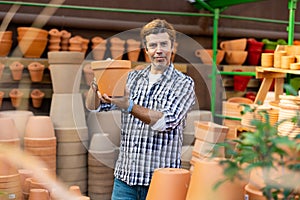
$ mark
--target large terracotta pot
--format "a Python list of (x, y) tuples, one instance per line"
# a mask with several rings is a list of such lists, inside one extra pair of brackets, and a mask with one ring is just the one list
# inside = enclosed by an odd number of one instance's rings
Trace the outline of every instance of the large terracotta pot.
[(185, 169), (175, 168), (159, 168), (154, 171), (153, 176), (151, 181), (146, 199), (149, 200), (157, 200), (161, 199), (168, 200), (182, 200), (186, 199), (186, 195), (188, 190), (190, 179), (190, 173), (189, 171)]
[(120, 96), (124, 96), (125, 86), (127, 78), (128, 73), (131, 69), (131, 62), (127, 60), (105, 60), (103, 61), (95, 61), (91, 62), (91, 66), (94, 71), (94, 74), (96, 78), (98, 84), (98, 88), (99, 90), (102, 94), (106, 94), (109, 96), (113, 96), (117, 97)]
[(20, 139), (19, 136), (18, 131), (14, 122), (13, 118), (9, 117), (0, 117), (0, 143), (5, 142), (14, 141), (18, 141), (18, 143)]
[(219, 164), (220, 159), (214, 158), (216, 159), (208, 159), (198, 160), (195, 162), (190, 184), (187, 194), (187, 198), (185, 199), (192, 200), (215, 200), (219, 199), (226, 200), (239, 200), (244, 199), (244, 188), (247, 183), (247, 178), (244, 180), (239, 180), (237, 179), (232, 182), (230, 181), (225, 182), (219, 186), (215, 191), (213, 188), (217, 182), (222, 180), (226, 177), (223, 174), (224, 167)]
[(55, 137), (55, 135), (53, 123), (50, 117), (48, 116), (30, 116), (28, 119), (28, 120), (25, 131), (25, 137), (32, 138), (51, 138)]

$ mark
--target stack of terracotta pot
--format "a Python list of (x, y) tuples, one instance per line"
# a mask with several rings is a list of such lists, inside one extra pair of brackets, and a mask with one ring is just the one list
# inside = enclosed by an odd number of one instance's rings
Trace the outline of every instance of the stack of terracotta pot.
[(104, 133), (95, 133), (92, 138), (89, 148), (88, 159), (88, 194), (92, 200), (102, 199), (100, 200), (110, 200), (113, 186), (114, 178), (114, 168), (117, 155), (117, 151), (116, 146), (112, 143), (108, 137), (108, 134)]
[(49, 31), (38, 28), (30, 27), (19, 27), (17, 28), (18, 36), (18, 45), (23, 56), (27, 58), (40, 58), (46, 47), (48, 42), (48, 32)]
[(76, 185), (80, 186), (82, 193), (87, 193), (87, 181), (88, 177), (87, 170), (87, 159), (88, 137), (88, 130), (86, 121), (82, 94), (80, 92), (80, 86), (82, 70), (82, 63), (84, 60), (84, 53), (80, 52), (61, 51), (57, 52), (48, 52), (48, 59), (53, 90), (52, 100), (50, 110), (50, 116), (54, 125), (55, 134), (57, 138), (57, 175), (67, 186)]
[(69, 40), (69, 51), (79, 52), (83, 52), (85, 54), (88, 48), (89, 40), (89, 39), (84, 38), (78, 35), (77, 36), (71, 37)]
[(125, 43), (126, 41), (118, 37), (113, 37), (111, 38), (110, 39), (110, 46), (111, 58), (117, 60), (121, 60), (123, 56), (125, 48)]
[(10, 52), (12, 45), (13, 41), (12, 40), (12, 31), (1, 31), (0, 34), (0, 47), (1, 45), (0, 52), (0, 57), (4, 57), (7, 56)]
[(62, 30), (60, 31), (61, 35), (61, 44), (60, 42), (61, 46), (61, 51), (68, 51), (69, 45), (69, 40), (71, 37), (71, 33), (65, 30)]
[(49, 30), (49, 37), (48, 52), (54, 51), (58, 51), (62, 48), (60, 46), (61, 40), (62, 32), (61, 32), (57, 29), (53, 29)]
[(225, 126), (220, 125), (213, 122), (201, 121), (195, 121), (195, 138), (196, 138), (192, 154), (191, 164), (194, 165), (197, 160), (200, 160), (205, 158), (216, 157), (224, 157), (225, 155), (225, 151), (223, 147), (217, 147), (216, 144), (224, 141), (228, 132), (229, 128)]
[(94, 59), (96, 60), (100, 60), (104, 59), (105, 53), (106, 51), (106, 47), (107, 41), (103, 38), (99, 36), (94, 36), (96, 37), (93, 37), (91, 41), (92, 43), (92, 54)]

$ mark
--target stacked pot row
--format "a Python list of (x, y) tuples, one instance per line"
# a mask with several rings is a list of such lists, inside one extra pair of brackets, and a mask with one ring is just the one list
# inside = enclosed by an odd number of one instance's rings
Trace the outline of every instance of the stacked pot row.
[(82, 94), (79, 91), (80, 87), (81, 71), (82, 73), (81, 65), (84, 59), (84, 53), (80, 52), (59, 51), (57, 52), (49, 52), (48, 55), (49, 68), (52, 81), (53, 91), (52, 99), (50, 109), (50, 116), (54, 125), (55, 134), (57, 138), (57, 175), (67, 186), (76, 185), (80, 186), (81, 192), (85, 195), (88, 191), (87, 187), (88, 173), (87, 164), (88, 134), (88, 128), (86, 123), (84, 107)]

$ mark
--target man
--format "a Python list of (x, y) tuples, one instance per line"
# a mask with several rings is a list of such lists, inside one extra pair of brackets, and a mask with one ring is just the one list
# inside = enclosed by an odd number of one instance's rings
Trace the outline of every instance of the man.
[(86, 100), (86, 105), (88, 109), (93, 110), (99, 109), (99, 111), (112, 109), (117, 107), (122, 110), (121, 140), (120, 143), (119, 156), (117, 160), (114, 173), (115, 177), (112, 200), (125, 200), (146, 199), (148, 188), (154, 170), (158, 168), (180, 168), (183, 134), (183, 130), (185, 126), (187, 112), (190, 110), (195, 101), (194, 84), (193, 80), (189, 77), (176, 70), (171, 62), (171, 58), (176, 37), (176, 32), (171, 24), (162, 19), (155, 19), (143, 27), (141, 31), (142, 42), (147, 54), (151, 60), (151, 64), (143, 70), (134, 70), (129, 73), (126, 85), (127, 91), (123, 98), (113, 98), (97, 90), (97, 84), (93, 83), (88, 93)]

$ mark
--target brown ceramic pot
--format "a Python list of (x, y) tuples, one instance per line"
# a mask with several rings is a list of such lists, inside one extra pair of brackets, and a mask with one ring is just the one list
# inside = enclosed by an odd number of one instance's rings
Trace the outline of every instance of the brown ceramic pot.
[(44, 65), (38, 62), (31, 62), (28, 66), (29, 74), (30, 72), (30, 77), (32, 82), (40, 82), (42, 81), (45, 67)]
[(22, 101), (22, 97), (24, 96), (24, 93), (20, 90), (16, 88), (12, 89), (9, 93), (9, 95), (11, 99), (12, 106), (16, 108), (20, 106)]
[(13, 63), (9, 65), (9, 67), (11, 71), (13, 80), (21, 80), (22, 78), (23, 73), (24, 65), (18, 61), (17, 61), (13, 62)]
[(37, 108), (41, 107), (42, 102), (45, 95), (45, 93), (38, 89), (34, 89), (33, 91), (32, 89), (31, 95), (30, 93), (32, 99), (32, 103), (34, 108)]

